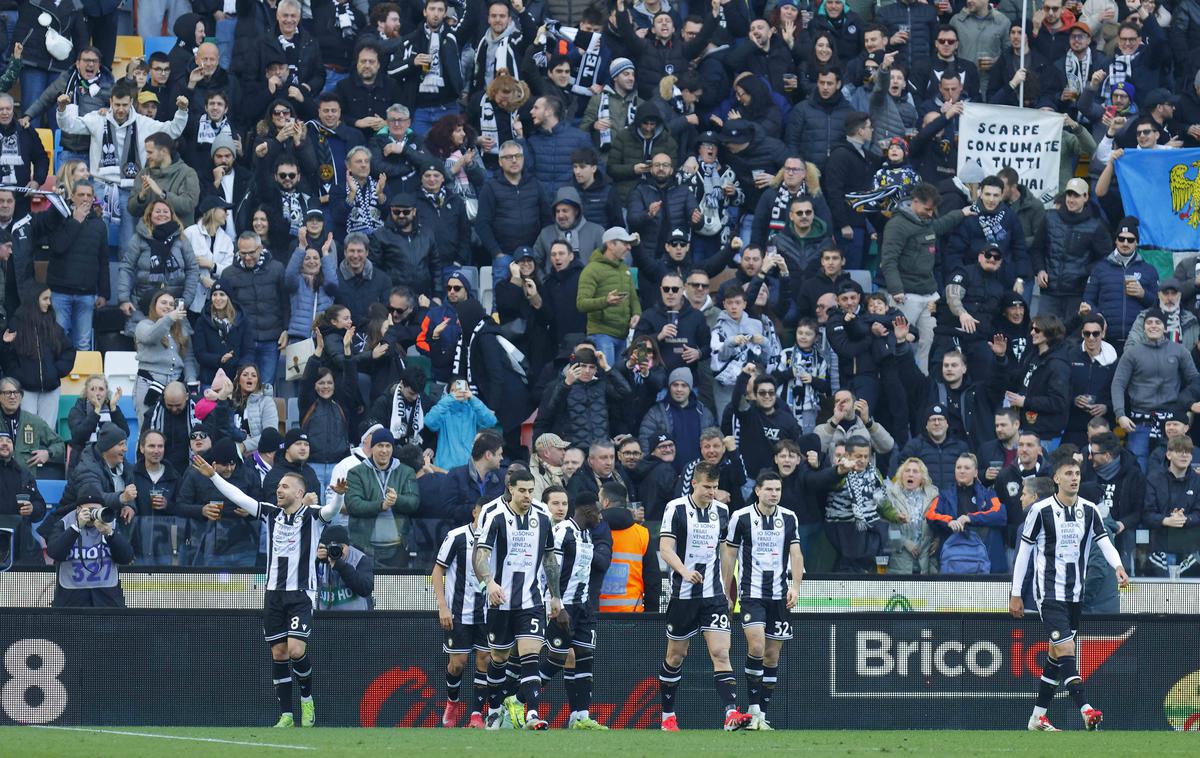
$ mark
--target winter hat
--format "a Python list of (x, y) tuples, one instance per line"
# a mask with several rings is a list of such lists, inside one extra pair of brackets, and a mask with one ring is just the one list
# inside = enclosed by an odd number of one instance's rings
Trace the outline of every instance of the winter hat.
[(293, 445), (301, 441), (308, 442), (309, 440), (308, 435), (298, 428), (293, 428), (288, 430), (284, 437), (281, 447), (285, 451)]
[(236, 465), (240, 460), (237, 450), (237, 446), (233, 439), (228, 437), (224, 437), (216, 442), (208, 453), (207, 457), (210, 463), (228, 465)]
[(652, 438), (651, 450), (655, 449), (664, 443), (669, 442), (673, 444), (675, 443), (671, 435), (666, 433), (660, 433)]
[(385, 428), (381, 428), (372, 433), (371, 439), (371, 447), (381, 444), (395, 445), (395, 439), (389, 429)]
[(887, 148), (889, 149), (893, 146), (897, 146), (901, 148), (906, 159), (909, 155), (909, 146), (907, 141), (904, 137), (894, 136), (888, 141)]
[(100, 426), (96, 439), (96, 449), (101, 453), (106, 452), (127, 439), (127, 433), (114, 423), (106, 422)]
[(340, 525), (332, 525), (324, 528), (321, 535), (320, 541), (324, 544), (345, 544), (349, 543), (349, 537), (347, 527)]
[(932, 404), (930, 407), (926, 415), (927, 420), (935, 416), (939, 416), (945, 419), (948, 417), (946, 410), (941, 404)]
[(1132, 235), (1140, 241), (1139, 224), (1139, 220), (1133, 216), (1126, 216), (1120, 221), (1116, 233), (1116, 237), (1123, 233)]
[(668, 387), (676, 381), (683, 382), (688, 385), (689, 389), (694, 388), (694, 380), (690, 369), (685, 367), (681, 367), (674, 370), (669, 374), (668, 381)]
[(268, 426), (262, 432), (259, 439), (258, 449), (263, 452), (270, 453), (278, 451), (282, 445), (283, 439), (275, 426)]
[(634, 69), (634, 64), (629, 58), (621, 57), (613, 60), (610, 64), (609, 70), (610, 78), (614, 79), (625, 70)]
[(213, 140), (210, 149), (210, 158), (219, 149), (223, 147), (229, 149), (236, 157), (236, 146), (231, 136), (226, 132), (222, 130)]
[(1168, 323), (1168, 318), (1164, 312), (1158, 307), (1153, 307), (1146, 310), (1143, 315), (1143, 323), (1152, 318), (1157, 319), (1165, 325)]

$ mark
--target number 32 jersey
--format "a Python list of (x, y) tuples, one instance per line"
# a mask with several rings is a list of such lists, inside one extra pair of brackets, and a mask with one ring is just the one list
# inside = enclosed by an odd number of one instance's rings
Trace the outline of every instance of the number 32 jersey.
[(729, 522), (729, 512), (727, 506), (714, 500), (707, 508), (698, 508), (687, 495), (670, 501), (666, 504), (662, 524), (662, 535), (674, 537), (676, 551), (680, 559), (688, 569), (698, 571), (704, 578), (699, 584), (684, 581), (679, 574), (672, 572), (672, 599), (692, 599), (724, 596), (721, 577), (720, 550)]
[(494, 580), (502, 587), (506, 599), (498, 606), (498, 610), (519, 610), (542, 607), (544, 579), (539, 578), (539, 569), (546, 551), (554, 551), (554, 534), (551, 520), (544, 512), (532, 507), (523, 515), (518, 515), (507, 503), (487, 513), (482, 524), (480, 544), (491, 548), (490, 562)]

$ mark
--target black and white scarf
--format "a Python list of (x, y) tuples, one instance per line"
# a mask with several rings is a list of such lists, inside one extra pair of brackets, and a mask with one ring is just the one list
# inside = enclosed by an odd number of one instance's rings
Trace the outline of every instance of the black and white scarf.
[(797, 191), (793, 192), (781, 184), (778, 188), (775, 200), (771, 208), (769, 223), (769, 229), (771, 233), (781, 232), (785, 229), (788, 218), (788, 208), (793, 198), (807, 194), (807, 185), (806, 180)]
[(0, 135), (0, 181), (11, 184), (15, 179), (15, 167), (25, 163), (20, 151), (18, 132), (14, 129), (11, 135)]
[(369, 235), (384, 224), (377, 205), (377, 180), (369, 175), (365, 180), (355, 180), (358, 185), (353, 201), (350, 205), (346, 225), (347, 233), (361, 232)]
[(280, 188), (280, 194), (282, 215), (288, 220), (290, 234), (295, 235), (303, 223), (305, 211), (301, 193), (295, 190), (289, 191)]
[(1114, 88), (1128, 81), (1132, 74), (1132, 67), (1134, 60), (1143, 48), (1139, 47), (1133, 54), (1127, 55), (1119, 53), (1115, 54), (1108, 70), (1108, 74), (1103, 85), (1103, 94), (1106, 99), (1110, 97)]
[[(160, 402), (161, 396), (161, 385), (159, 386), (158, 395), (154, 398), (150, 418), (150, 429), (161, 432), (164, 430), (166, 407), (165, 402)], [(196, 417), (196, 406), (195, 401), (189, 398), (185, 412), (189, 434), (200, 422)], [(151, 402), (148, 394), (146, 404)]]
[(137, 148), (138, 133), (136, 116), (131, 114), (123, 145), (122, 154), (118, 155), (116, 127), (111, 118), (106, 118), (101, 148), (100, 160), (97, 175), (109, 182), (120, 180), (123, 184), (131, 182), (141, 169), (140, 153)]
[(995, 213), (987, 213), (978, 202), (972, 206), (975, 211), (978, 222), (985, 239), (990, 243), (1000, 244), (1005, 237), (1003, 221), (1005, 217), (1003, 208), (999, 208)]
[[(289, 69), (288, 80), (286, 84), (298, 86), (300, 83), (298, 76), (298, 61), (299, 59), (297, 45), (280, 34), (277, 38)], [(298, 38), (301, 32), (297, 31), (295, 37)]]
[(1091, 73), (1092, 57), (1091, 46), (1085, 49), (1082, 59), (1077, 56), (1073, 51), (1069, 51), (1065, 57), (1064, 64), (1066, 83), (1067, 88), (1079, 93), (1083, 92)]
[(498, 39), (493, 39), (491, 29), (485, 32), (476, 49), (476, 60), (484, 60), (484, 87), (491, 83), (495, 76), (497, 71), (504, 69), (515, 79), (521, 79), (514, 47), (520, 44), (521, 36), (514, 22), (510, 22), (509, 27), (504, 30)]
[(72, 104), (79, 106), (79, 99), (85, 92), (92, 97), (97, 97), (101, 91), (100, 78), (99, 74), (92, 79), (86, 79), (78, 73), (76, 68), (72, 67), (64, 92), (70, 99)]
[(315, 119), (306, 123), (313, 130), (317, 138), (313, 145), (319, 165), (320, 195), (328, 195), (333, 187), (339, 184), (338, 172), (329, 142), (330, 138), (337, 136), (337, 132), (326, 127)]
[[(607, 85), (600, 95), (598, 106), (597, 119), (611, 119), (610, 96), (615, 96), (616, 92)], [(625, 125), (627, 129), (632, 126), (636, 117), (636, 99), (631, 99), (627, 111)], [(602, 148), (610, 145), (612, 140), (612, 129), (600, 131), (600, 142)]]
[[(495, 323), (489, 318), (483, 318), (472, 330), (469, 335), (465, 333), (460, 335), (451, 372), (453, 376), (464, 377), (473, 394), (479, 394), (479, 390), (475, 380), (472, 351), (473, 344), (477, 336), (488, 323)], [(527, 377), (523, 363), (525, 358), (524, 354), (502, 335), (495, 334), (497, 341), (508, 357), (510, 366), (524, 381)]]
[(860, 472), (851, 470), (846, 476), (845, 480), (857, 531), (865, 531), (869, 524), (878, 520), (878, 503), (875, 495), (881, 494), (880, 488), (882, 484), (880, 476), (874, 467), (869, 467), (864, 471)]
[(223, 118), (218, 122), (214, 123), (206, 113), (202, 113), (198, 121), (196, 140), (198, 144), (211, 144), (217, 136), (224, 132), (229, 132), (231, 137), (233, 135), (230, 130), (228, 117)]
[(443, 71), (440, 48), (441, 44), (441, 33), (437, 30), (431, 30), (427, 27), (423, 27), (428, 39), (428, 45), (427, 54), (430, 59), (430, 67), (421, 80), (418, 90), (422, 93), (433, 94), (439, 93), (444, 85)]
[(404, 397), (398, 385), (394, 391), (393, 409), (389, 425), (389, 429), (398, 444), (421, 444), (420, 434), (424, 427), (424, 412), (419, 396), (416, 401), (410, 404)]
[(581, 51), (581, 57), (576, 70), (571, 87), (573, 93), (584, 96), (589, 96), (593, 93), (591, 87), (600, 83), (601, 50), (602, 34), (592, 32), (582, 32), (575, 28), (569, 27), (559, 27), (558, 31)]
[[(517, 113), (506, 111), (497, 107), (495, 103), (484, 94), (480, 102), (480, 135), (484, 137), (490, 137), (492, 141), (492, 146), (488, 152), (497, 156), (501, 144), (514, 138)], [(504, 114), (509, 117), (505, 120), (500, 114)]]

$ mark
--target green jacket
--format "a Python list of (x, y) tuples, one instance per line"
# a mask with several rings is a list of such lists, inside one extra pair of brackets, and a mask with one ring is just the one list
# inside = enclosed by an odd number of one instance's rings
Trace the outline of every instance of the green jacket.
[[(594, 251), (580, 275), (577, 290), (577, 310), (587, 314), (587, 335), (601, 334), (624, 340), (628, 334), (632, 317), (641, 315), (641, 308), (631, 270), (624, 262), (612, 263), (599, 249)], [(614, 290), (627, 293), (628, 297), (616, 305), (609, 305), (606, 301), (607, 294)]]
[[(44, 449), (50, 453), (49, 463), (65, 464), (65, 443), (40, 416), (21, 410), (19, 414), (14, 447), (14, 457), (20, 467), (35, 474), (25, 463), (32, 451)], [(5, 423), (6, 419), (0, 419), (0, 423)]]
[[(136, 220), (141, 218), (147, 206), (159, 199), (164, 200), (172, 207), (184, 228), (195, 222), (195, 211), (200, 198), (200, 187), (197, 173), (181, 160), (175, 160), (169, 166), (162, 168), (143, 167), (134, 179), (134, 190), (130, 193), (128, 208)], [(139, 196), (138, 188), (140, 188), (143, 174), (154, 179), (164, 194), (161, 198), (152, 191), (148, 192), (144, 198)]]
[(919, 295), (932, 295), (937, 292), (938, 286), (933, 272), (938, 261), (938, 237), (948, 232), (961, 222), (964, 216), (961, 210), (956, 210), (944, 216), (929, 220), (920, 219), (912, 211), (909, 205), (905, 203), (886, 225), (883, 236), (879, 268), (883, 275), (888, 292), (893, 295), (907, 293)]
[[(369, 460), (350, 469), (347, 478), (347, 490), (344, 500), (349, 517), (349, 530), (351, 543), (373, 557), (375, 545), (372, 541), (379, 515), (382, 511), (383, 491), (374, 465)], [(386, 476), (386, 486), (395, 489), (398, 498), (390, 510), (394, 517), (399, 546), (403, 548), (409, 544), (410, 518), (419, 508), (420, 498), (415, 473), (410, 467), (394, 460)]]

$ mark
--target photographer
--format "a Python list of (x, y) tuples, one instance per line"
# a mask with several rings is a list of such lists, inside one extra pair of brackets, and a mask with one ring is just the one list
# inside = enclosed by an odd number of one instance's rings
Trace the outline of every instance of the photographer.
[(371, 557), (349, 544), (349, 535), (345, 526), (333, 525), (324, 529), (316, 554), (317, 558), (318, 594), (317, 609), (344, 611), (372, 610), (375, 606), (372, 596), (374, 585), (373, 562)]
[(52, 607), (125, 607), (125, 600), (119, 580), (118, 565), (128, 565), (133, 561), (134, 553), (129, 539), (118, 530), (118, 514), (115, 508), (103, 505), (104, 498), (101, 493), (93, 491), (82, 495), (77, 507), (60, 509), (38, 529), (47, 542), (47, 553), (57, 564), (56, 589)]

